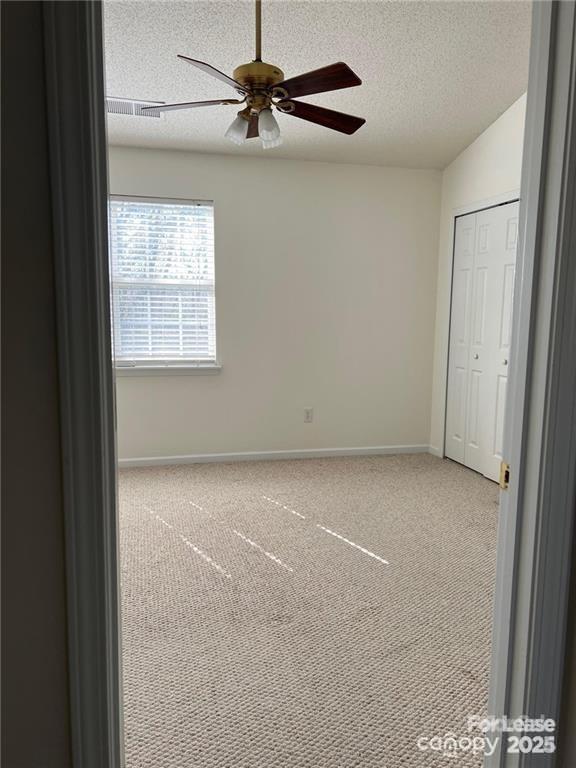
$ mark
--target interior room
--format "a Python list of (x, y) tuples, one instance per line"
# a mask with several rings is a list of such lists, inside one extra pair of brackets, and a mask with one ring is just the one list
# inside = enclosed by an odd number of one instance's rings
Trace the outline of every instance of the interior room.
[[(487, 712), (498, 519), (498, 482), (506, 483), (502, 451), (528, 70), (530, 2), (293, 1), (109, 2), (105, 3), (105, 56), (108, 117), (111, 273), (118, 454), (124, 735), (127, 768), (214, 768), (435, 766), (439, 757), (418, 740), (463, 728), (466, 716)], [(241, 67), (247, 63), (271, 63), (264, 85)], [(293, 77), (342, 63), (303, 88)], [(480, 767), (483, 756), (469, 753), (457, 764)], [(183, 108), (186, 103), (213, 100), (218, 104)], [(299, 105), (314, 104), (331, 111), (317, 113)]]

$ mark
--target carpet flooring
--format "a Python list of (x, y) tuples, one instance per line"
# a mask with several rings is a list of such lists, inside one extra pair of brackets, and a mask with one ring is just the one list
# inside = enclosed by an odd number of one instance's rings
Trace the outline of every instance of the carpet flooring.
[(497, 487), (459, 464), (422, 454), (394, 456), (211, 464), (121, 470), (119, 484), (126, 768), (406, 768), (481, 765), (481, 757), (461, 754), (457, 760), (417, 748), (418, 736), (466, 735), (465, 717), (486, 712), (497, 523)]

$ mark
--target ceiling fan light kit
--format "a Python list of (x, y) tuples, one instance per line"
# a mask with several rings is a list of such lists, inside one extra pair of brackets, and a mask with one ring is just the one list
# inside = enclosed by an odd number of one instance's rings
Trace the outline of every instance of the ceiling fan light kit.
[(268, 107), (261, 110), (258, 117), (259, 118), (258, 122), (259, 134), (262, 140), (266, 142), (274, 142), (280, 138), (280, 128), (270, 108)]
[(274, 148), (280, 146), (283, 142), (283, 141), (280, 135), (277, 139), (270, 140), (266, 141), (267, 140), (262, 140), (262, 148), (265, 150)]
[(253, 138), (260, 138), (264, 150), (279, 146), (282, 142), (280, 128), (273, 114), (273, 108), (284, 114), (288, 114), (348, 135), (355, 133), (366, 121), (362, 118), (323, 108), (307, 103), (295, 101), (296, 97), (337, 90), (360, 85), (362, 81), (347, 65), (341, 62), (285, 80), (283, 71), (275, 65), (261, 61), (261, 0), (256, 0), (256, 55), (254, 61), (236, 67), (232, 78), (208, 64), (182, 55), (178, 57), (235, 89), (242, 99), (223, 99), (143, 107), (142, 111), (173, 111), (205, 106), (246, 104), (245, 108), (240, 111), (225, 133), (225, 137), (239, 146)]
[(249, 121), (239, 113), (227, 130), (224, 136), (237, 145), (242, 145), (246, 140), (249, 127)]

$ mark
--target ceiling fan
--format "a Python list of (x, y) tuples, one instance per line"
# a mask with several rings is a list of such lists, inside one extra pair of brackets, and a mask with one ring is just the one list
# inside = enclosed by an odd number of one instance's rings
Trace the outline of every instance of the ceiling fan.
[(163, 112), (208, 106), (245, 104), (224, 135), (233, 142), (239, 145), (252, 138), (260, 137), (264, 150), (278, 146), (282, 143), (279, 126), (273, 114), (273, 108), (284, 114), (288, 114), (349, 135), (353, 134), (365, 123), (365, 119), (295, 100), (298, 97), (361, 85), (362, 80), (344, 63), (340, 62), (286, 80), (280, 67), (261, 61), (261, 0), (255, 0), (256, 14), (256, 55), (252, 62), (236, 67), (232, 78), (208, 64), (182, 55), (178, 57), (235, 89), (243, 99), (219, 99), (142, 107), (142, 111)]

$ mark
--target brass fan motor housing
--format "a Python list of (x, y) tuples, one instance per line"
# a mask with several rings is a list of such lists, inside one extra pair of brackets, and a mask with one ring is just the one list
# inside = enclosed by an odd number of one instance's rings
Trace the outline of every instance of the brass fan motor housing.
[(241, 65), (234, 70), (233, 76), (235, 80), (250, 90), (265, 90), (284, 80), (284, 74), (280, 68), (274, 65), (259, 61), (253, 61), (249, 63)]

